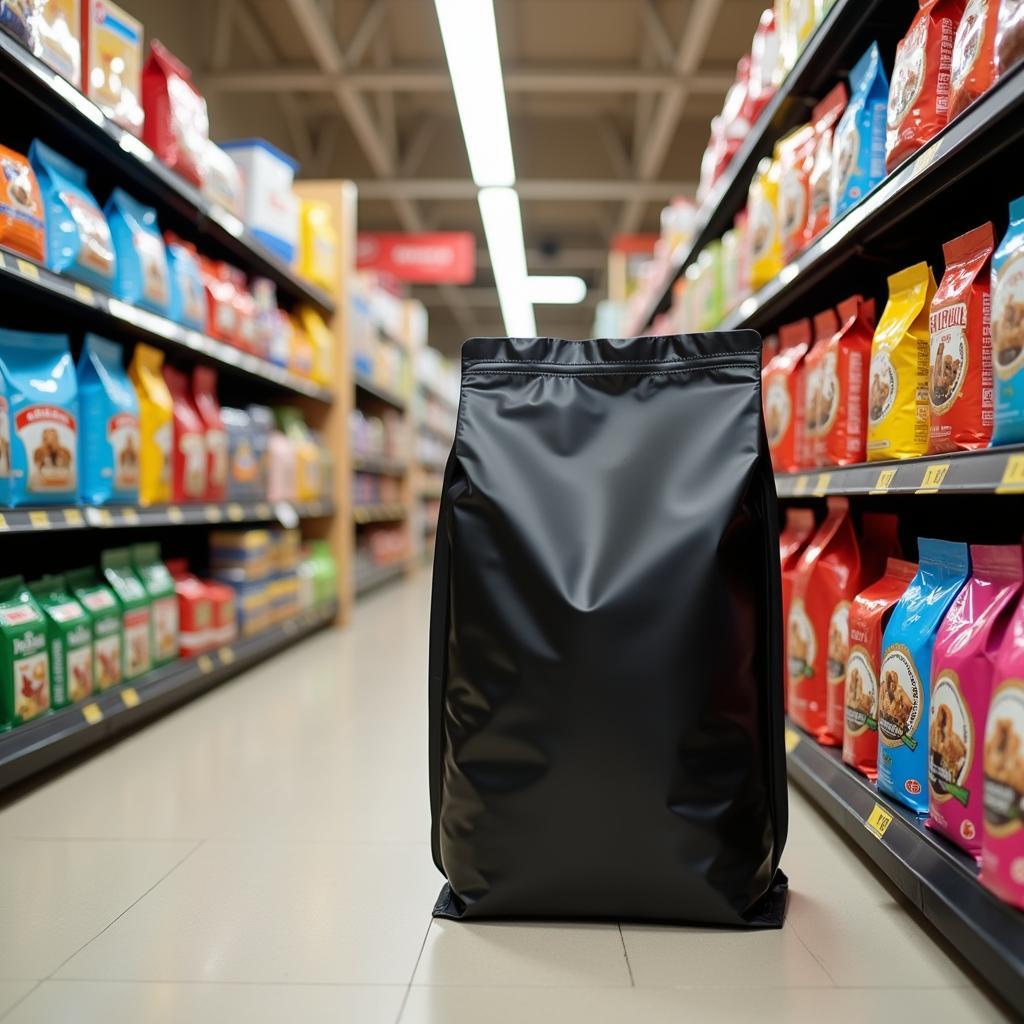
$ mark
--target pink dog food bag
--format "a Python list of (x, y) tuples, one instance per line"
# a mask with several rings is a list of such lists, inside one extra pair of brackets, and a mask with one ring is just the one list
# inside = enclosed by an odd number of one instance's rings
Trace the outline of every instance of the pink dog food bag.
[(1024, 577), (1024, 559), (1020, 546), (996, 546), (976, 545), (971, 547), (972, 574), (950, 607), (938, 631), (932, 658), (929, 711), (929, 811), (928, 826), (980, 860), (982, 847), (983, 788), (982, 739), (992, 684), (994, 664), (1018, 599)]
[(1008, 633), (996, 657), (982, 751), (983, 763), (983, 831), (981, 869), (981, 882), (1002, 900), (1024, 909), (1024, 600), (1017, 605)]

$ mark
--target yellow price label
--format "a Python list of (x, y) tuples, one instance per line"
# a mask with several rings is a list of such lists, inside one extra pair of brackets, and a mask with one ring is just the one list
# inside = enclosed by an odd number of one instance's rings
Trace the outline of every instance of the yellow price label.
[(920, 488), (915, 492), (919, 494), (932, 493), (936, 493), (942, 485), (950, 467), (950, 463), (938, 463), (927, 466), (925, 470)]
[(24, 276), (35, 280), (39, 280), (39, 268), (33, 263), (27, 260), (18, 258), (15, 262), (20, 273)]
[(223, 517), (222, 511), (220, 507), (216, 505), (208, 505), (205, 509), (205, 516), (207, 520), (212, 523), (218, 523), (222, 521)]
[(1006, 462), (999, 486), (995, 489), (997, 493), (1011, 493), (1024, 491), (1024, 454), (1009, 454)]
[(97, 725), (103, 718), (103, 712), (99, 705), (94, 703), (90, 703), (84, 705), (81, 709), (82, 716), (89, 725)]
[(33, 528), (38, 529), (48, 529), (51, 525), (48, 512), (44, 510), (31, 510), (29, 513), (29, 520)]
[(872, 494), (884, 494), (889, 490), (896, 475), (898, 469), (892, 468), (880, 470), (875, 487), (869, 492)]
[(169, 521), (175, 524), (181, 524), (184, 520), (184, 514), (181, 508), (176, 506), (169, 506), (167, 510), (167, 516)]
[(815, 496), (821, 497), (826, 495), (831, 481), (831, 473), (820, 473), (817, 479), (813, 492)]
[(912, 173), (915, 177), (929, 167), (934, 161), (938, 155), (941, 148), (941, 141), (928, 148), (918, 156), (913, 165)]
[(893, 821), (893, 814), (876, 802), (865, 823), (866, 828), (881, 839)]
[(809, 480), (808, 476), (804, 475), (800, 475), (796, 480), (792, 491), (793, 495), (801, 495), (806, 494), (808, 488)]
[(125, 687), (121, 692), (121, 698), (123, 705), (127, 708), (133, 708), (139, 705), (140, 699), (137, 690), (133, 687)]
[(227, 514), (229, 519), (234, 522), (239, 522), (243, 520), (244, 516), (244, 511), (241, 505), (237, 503), (230, 503), (227, 508)]
[(5, 516), (0, 512), (0, 530), (7, 530), (9, 527)]
[(235, 653), (230, 646), (224, 646), (219, 649), (218, 654), (220, 660), (223, 665), (228, 666), (232, 664), (235, 660)]
[(260, 519), (269, 519), (271, 516), (271, 510), (269, 504), (265, 503), (259, 503), (256, 508), (256, 516)]
[(85, 284), (79, 283), (75, 283), (74, 287), (74, 291), (77, 297), (82, 301), (89, 304), (93, 304), (95, 296), (93, 290)]
[(213, 670), (214, 664), (210, 656), (206, 654), (201, 654), (197, 660), (197, 664), (202, 674), (207, 674)]
[(84, 521), (81, 510), (74, 508), (68, 508), (63, 510), (63, 514), (66, 525), (73, 527), (79, 527), (83, 525)]
[(112, 517), (110, 512), (108, 509), (98, 508), (94, 510), (97, 523), (101, 526), (110, 526), (112, 523)]
[(785, 749), (787, 753), (791, 752), (798, 746), (801, 741), (801, 735), (795, 730), (786, 726), (784, 737)]
[(121, 515), (123, 524), (128, 525), (137, 525), (139, 522), (139, 516), (136, 509), (129, 507), (123, 509)]

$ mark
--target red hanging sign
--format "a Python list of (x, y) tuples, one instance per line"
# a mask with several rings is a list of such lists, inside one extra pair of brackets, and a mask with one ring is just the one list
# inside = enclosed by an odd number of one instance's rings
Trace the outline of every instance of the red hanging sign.
[(469, 232), (398, 233), (359, 232), (357, 243), (357, 268), (383, 271), (406, 283), (470, 285), (475, 277), (476, 238)]

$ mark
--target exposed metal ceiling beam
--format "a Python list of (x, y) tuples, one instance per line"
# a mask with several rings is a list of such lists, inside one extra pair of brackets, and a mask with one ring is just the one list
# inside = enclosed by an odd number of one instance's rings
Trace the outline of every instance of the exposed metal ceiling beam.
[[(651, 201), (679, 194), (692, 194), (697, 186), (692, 182), (637, 181), (612, 179), (520, 179), (515, 186), (523, 201), (589, 202), (620, 201), (625, 197)], [(360, 198), (370, 200), (395, 200), (399, 198), (409, 200), (476, 200), (478, 190), (471, 180), (458, 178), (432, 179), (389, 178), (364, 180), (357, 182)]]
[(388, 11), (390, 0), (370, 0), (343, 54), (343, 59), (346, 66), (353, 67), (358, 64), (376, 37)]
[(643, 14), (646, 42), (645, 50), (649, 49), (658, 62), (665, 67), (669, 67), (673, 64), (675, 56), (667, 27), (657, 7), (655, 0), (643, 0)]
[[(202, 87), (209, 92), (273, 92), (284, 90), (308, 92), (347, 90), (359, 92), (447, 92), (452, 88), (447, 70), (441, 67), (411, 68), (399, 66), (383, 70), (351, 70), (346, 72), (327, 68), (276, 68), (272, 70), (246, 69), (216, 72), (202, 76)], [(551, 69), (507, 69), (503, 74), (507, 93), (663, 93), (676, 87), (683, 87), (689, 93), (722, 96), (731, 84), (734, 76), (732, 72), (706, 72), (681, 75), (609, 66), (573, 70)], [(293, 4), (305, 4), (308, 0), (288, 0)]]

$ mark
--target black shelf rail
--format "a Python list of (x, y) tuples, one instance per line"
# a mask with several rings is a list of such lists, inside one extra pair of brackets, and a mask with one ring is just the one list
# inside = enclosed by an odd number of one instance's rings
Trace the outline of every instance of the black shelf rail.
[(382, 504), (380, 505), (370, 505), (354, 506), (353, 511), (353, 518), (356, 524), (361, 525), (380, 523), (398, 522), (406, 518), (408, 510), (404, 504)]
[(261, 500), (151, 506), (108, 506), (102, 507), (82, 505), (6, 509), (0, 512), (0, 536), (6, 533), (33, 533), (91, 529), (158, 528), (181, 526), (257, 523), (279, 523), (289, 527), (297, 521), (332, 516), (335, 511), (333, 502), (322, 500), (306, 502), (271, 502)]
[(1024, 444), (895, 461), (874, 462), (841, 467), (826, 467), (794, 473), (776, 474), (776, 488), (780, 500), (830, 496), (964, 494), (1024, 494)]
[[(7, 34), (0, 34), (0, 80), (84, 145), (105, 164), (111, 176), (149, 205), (171, 210), (192, 225), (198, 236), (208, 238), (233, 258), (246, 272), (271, 278), (283, 292), (296, 299), (311, 303), (327, 313), (334, 312), (335, 302), (327, 293), (304, 280), (288, 265), (256, 240), (237, 217), (205, 199), (196, 188), (168, 168), (139, 140), (106, 117), (96, 105)], [(19, 101), (9, 96), (5, 109)]]
[(1018, 66), (998, 82), (995, 86), (897, 169), (781, 271), (771, 282), (746, 299), (722, 323), (719, 329), (759, 328), (771, 323), (843, 262), (862, 254), (871, 242), (899, 231), (902, 221), (934, 202), (937, 214), (941, 216), (939, 205), (947, 188), (967, 173), (999, 158), (1006, 148), (1024, 136), (1024, 66)]
[(329, 389), (266, 360), (150, 312), (134, 307), (83, 284), (54, 273), (10, 252), (0, 251), (0, 285), (21, 303), (30, 300), (72, 314), (99, 332), (123, 342), (141, 340), (150, 342), (172, 355), (185, 354), (216, 365), (234, 375), (243, 376), (274, 388), (326, 403), (333, 401), (333, 394)]
[(356, 373), (355, 378), (355, 385), (357, 390), (390, 405), (398, 411), (404, 411), (408, 403), (405, 398), (385, 387), (379, 385), (364, 375)]
[(0, 735), (0, 790), (6, 789), (41, 771), (127, 731), (187, 701), (290, 646), (334, 621), (338, 609), (334, 603), (300, 614), (258, 634), (239, 639), (193, 658), (182, 659), (153, 671), (135, 681), (106, 690), (85, 701), (59, 710)]
[(641, 329), (649, 325), (656, 315), (668, 309), (673, 285), (706, 246), (730, 228), (736, 215), (745, 206), (750, 183), (760, 159), (771, 153), (776, 142), (790, 129), (807, 120), (813, 107), (847, 72), (873, 40), (894, 42), (902, 36), (918, 7), (912, 0), (837, 0), (807, 42), (796, 63), (752, 128), (742, 146), (700, 209), (692, 242), (671, 255), (667, 272), (635, 326)]
[(979, 883), (977, 866), (972, 858), (925, 827), (922, 820), (879, 793), (873, 783), (843, 764), (838, 750), (823, 747), (794, 728), (786, 728), (789, 776), (860, 848), (1012, 1007), (1024, 1007), (1024, 913), (998, 900)]

